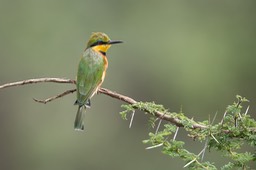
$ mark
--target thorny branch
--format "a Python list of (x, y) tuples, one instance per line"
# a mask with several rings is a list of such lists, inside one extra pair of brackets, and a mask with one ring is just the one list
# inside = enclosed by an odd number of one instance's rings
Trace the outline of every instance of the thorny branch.
[[(50, 82), (55, 83), (61, 83), (74, 84), (77, 82), (74, 80), (62, 78), (39, 78), (37, 79), (30, 79), (16, 82), (4, 84), (0, 86), (0, 89), (16, 86), (18, 86), (36, 83)], [(120, 100), (129, 104), (135, 104), (138, 102), (137, 101), (127, 96), (112, 91), (105, 88), (100, 88), (98, 91), (98, 93), (104, 94), (113, 98)], [(173, 124), (174, 124), (179, 127), (183, 127), (183, 125), (180, 120), (164, 113), (159, 111), (157, 111), (153, 114), (157, 117), (170, 122)], [(34, 99), (34, 101), (45, 104), (56, 99), (60, 98), (64, 96), (72, 93), (76, 91), (76, 89), (70, 89), (72, 90), (68, 90), (62, 93), (44, 100)], [(194, 125), (193, 123), (193, 128), (202, 128), (200, 129), (208, 128), (207, 126), (195, 123)], [(150, 111), (146, 109), (143, 111), (150, 113)]]

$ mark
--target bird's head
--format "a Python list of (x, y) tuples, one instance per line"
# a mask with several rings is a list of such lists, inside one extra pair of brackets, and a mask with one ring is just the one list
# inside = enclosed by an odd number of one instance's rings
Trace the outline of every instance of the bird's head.
[(105, 33), (99, 32), (93, 32), (91, 36), (87, 44), (87, 45), (86, 49), (91, 48), (92, 48), (97, 51), (99, 51), (105, 53), (106, 53), (108, 49), (109, 49), (112, 44), (122, 43), (122, 41), (116, 40), (117, 41), (111, 40), (110, 39)]

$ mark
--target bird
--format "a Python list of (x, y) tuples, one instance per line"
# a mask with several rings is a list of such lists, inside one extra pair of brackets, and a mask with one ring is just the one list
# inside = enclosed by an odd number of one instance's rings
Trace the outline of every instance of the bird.
[(114, 44), (123, 43), (123, 41), (117, 40), (111, 40), (106, 33), (100, 32), (93, 32), (89, 39), (86, 47), (79, 62), (78, 67), (76, 82), (77, 96), (77, 100), (75, 101), (75, 105), (78, 105), (78, 108), (74, 124), (74, 129), (78, 131), (84, 131), (84, 115), (87, 108), (90, 108), (91, 104), (91, 98), (96, 94), (98, 90), (101, 86), (104, 80), (106, 75), (106, 71), (108, 67), (108, 61), (106, 55), (106, 53), (110, 47)]

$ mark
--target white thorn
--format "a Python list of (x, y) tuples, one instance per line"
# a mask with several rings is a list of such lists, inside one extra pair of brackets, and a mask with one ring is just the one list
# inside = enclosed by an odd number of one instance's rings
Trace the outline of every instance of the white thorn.
[(238, 114), (240, 119), (242, 119), (242, 117), (240, 113), (240, 111)]
[(218, 113), (217, 110), (212, 121), (211, 126), (213, 124), (215, 120)]
[(227, 113), (227, 111), (225, 111), (223, 117), (221, 121), (221, 124), (223, 124), (224, 119)]
[(214, 137), (215, 136), (211, 134), (212, 138), (219, 144), (219, 141)]
[(179, 127), (177, 127), (173, 138), (173, 142), (175, 140), (179, 129)]
[(248, 111), (250, 106), (248, 106), (246, 110), (245, 115), (247, 115)]
[(156, 129), (155, 134), (157, 134), (160, 126), (162, 122), (162, 119), (160, 119), (158, 125)]
[(183, 168), (185, 168), (195, 161), (196, 161), (196, 158), (194, 158), (194, 159), (186, 164)]
[(208, 136), (205, 142), (205, 145), (204, 146), (202, 155), (201, 160), (202, 162), (203, 160), (207, 146), (209, 137)]
[(203, 153), (205, 148), (203, 148), (197, 156), (199, 156)]
[(134, 109), (131, 116), (130, 125), (129, 123), (129, 128), (131, 128), (133, 120), (135, 114), (135, 110)]
[(163, 143), (159, 143), (161, 144), (151, 146), (146, 148), (147, 150), (159, 147), (163, 145)]

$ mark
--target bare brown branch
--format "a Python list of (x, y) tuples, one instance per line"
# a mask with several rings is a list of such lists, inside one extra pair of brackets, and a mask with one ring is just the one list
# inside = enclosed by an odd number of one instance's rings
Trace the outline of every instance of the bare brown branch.
[(74, 84), (77, 82), (74, 80), (69, 79), (55, 78), (39, 78), (37, 79), (31, 79), (15, 82), (4, 84), (0, 86), (0, 90), (1, 89), (9, 87), (24, 85), (28, 84), (39, 83), (46, 82), (61, 83), (65, 83)]

